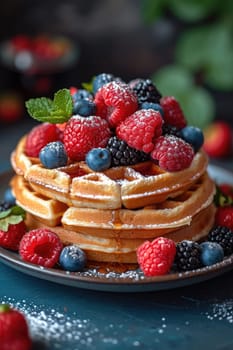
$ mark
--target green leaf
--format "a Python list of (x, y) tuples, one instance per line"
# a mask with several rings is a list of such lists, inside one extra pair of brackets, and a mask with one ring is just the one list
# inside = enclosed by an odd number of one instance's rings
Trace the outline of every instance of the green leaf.
[(143, 0), (141, 3), (141, 10), (143, 18), (146, 23), (151, 23), (155, 21), (157, 19), (162, 16), (164, 10), (169, 2), (168, 0)]
[(224, 194), (219, 187), (220, 186), (216, 186), (216, 192), (214, 198), (214, 202), (217, 207), (221, 207), (226, 206), (233, 205), (233, 201), (232, 197)]
[(8, 228), (10, 224), (17, 224), (24, 220), (26, 216), (26, 213), (24, 209), (16, 205), (0, 213), (0, 229), (6, 232), (8, 231)]
[(170, 0), (170, 8), (177, 17), (185, 21), (191, 22), (198, 21), (199, 21), (214, 13), (217, 8), (218, 2), (218, 0)]
[(17, 224), (21, 222), (23, 220), (21, 216), (17, 215), (12, 215), (10, 216), (0, 220), (0, 229), (4, 231), (5, 232), (9, 231), (8, 230), (9, 225), (12, 224)]
[(0, 212), (0, 219), (7, 217), (11, 212), (11, 209), (7, 209), (7, 210)]
[(73, 105), (72, 98), (69, 89), (60, 89), (54, 96), (54, 100), (45, 97), (30, 99), (26, 102), (26, 107), (30, 116), (35, 119), (41, 122), (58, 123), (62, 123), (67, 121), (70, 117), (72, 113)]
[(83, 82), (82, 85), (83, 88), (88, 91), (91, 92), (93, 91), (93, 81), (95, 77), (95, 75), (90, 82)]

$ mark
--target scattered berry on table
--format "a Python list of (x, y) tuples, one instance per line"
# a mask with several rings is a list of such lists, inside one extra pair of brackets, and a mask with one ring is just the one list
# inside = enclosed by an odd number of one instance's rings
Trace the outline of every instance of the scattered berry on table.
[(205, 138), (203, 146), (204, 149), (209, 156), (212, 157), (216, 158), (229, 156), (232, 154), (233, 146), (233, 134), (232, 129), (229, 123), (222, 121), (215, 121), (207, 126), (204, 130), (204, 134)]
[(227, 227), (223, 226), (215, 226), (215, 227), (211, 229), (208, 235), (208, 241), (213, 242), (219, 243), (222, 247), (224, 251), (224, 255), (226, 255), (227, 256), (232, 254), (233, 252), (233, 234), (232, 230)]
[(121, 140), (116, 136), (114, 136), (110, 138), (106, 147), (109, 151), (111, 154), (111, 165), (112, 167), (117, 166), (124, 166), (136, 164), (142, 162), (149, 160), (149, 155), (143, 152), (129, 146), (128, 145), (125, 141)]
[(196, 153), (200, 148), (201, 148), (204, 142), (204, 135), (201, 129), (198, 128), (193, 126), (187, 126), (180, 130), (180, 137), (186, 141), (186, 142), (190, 143)]
[(219, 226), (224, 226), (228, 227), (232, 232), (233, 230), (233, 205), (226, 205), (228, 206), (218, 207), (217, 209), (215, 217), (215, 224)]
[(184, 240), (176, 244), (176, 252), (175, 263), (179, 271), (189, 271), (197, 269), (201, 267), (202, 266), (201, 259), (201, 249), (199, 243), (192, 241), (188, 240)]
[(0, 216), (0, 246), (14, 251), (18, 251), (20, 241), (26, 232), (26, 226), (24, 221), (25, 217), (25, 211), (21, 208), (17, 206), (11, 206), (7, 209), (5, 205), (2, 207), (1, 205)]
[(143, 102), (140, 107), (142, 109), (152, 109), (156, 111), (160, 112), (160, 113), (163, 118), (164, 113), (163, 109), (159, 103), (149, 102)]
[(203, 266), (210, 266), (217, 263), (222, 261), (224, 257), (224, 251), (222, 247), (219, 243), (206, 241), (207, 242), (202, 242), (200, 245), (201, 250), (201, 254), (200, 258)]
[(64, 136), (63, 140), (68, 157), (72, 160), (77, 161), (85, 160), (86, 155), (92, 148), (105, 147), (111, 134), (107, 121), (97, 116), (83, 117), (77, 115), (70, 118), (68, 122), (64, 131)]
[(190, 144), (187, 143), (183, 140), (175, 136), (171, 135), (167, 135), (165, 136), (161, 136), (155, 140), (155, 145), (153, 150), (151, 154), (152, 159), (159, 162), (159, 166), (163, 169), (170, 172), (179, 171), (185, 169), (189, 167), (194, 157), (194, 153), (193, 149)]
[(61, 136), (61, 132), (57, 127), (55, 124), (46, 123), (42, 123), (34, 127), (29, 133), (26, 140), (25, 148), (25, 152), (27, 156), (32, 157), (38, 157), (41, 149), (50, 142), (56, 141), (60, 140)]
[(99, 89), (106, 84), (115, 80), (114, 75), (112, 74), (105, 73), (101, 73), (94, 77), (93, 82), (93, 93), (96, 94)]
[(16, 203), (16, 199), (13, 193), (11, 188), (10, 187), (6, 189), (4, 193), (4, 202), (10, 205), (11, 206), (15, 205)]
[(93, 148), (87, 153), (86, 158), (86, 162), (89, 167), (90, 168), (95, 171), (103, 171), (109, 168), (111, 164), (111, 155), (108, 149), (104, 148)]
[(95, 115), (96, 107), (95, 103), (92, 101), (88, 99), (81, 99), (74, 102), (73, 110), (73, 114), (78, 114), (85, 117), (93, 115)]
[(59, 237), (55, 233), (48, 229), (41, 228), (39, 229), (35, 229), (28, 232), (24, 235), (20, 243), (19, 250), (20, 255), (23, 260), (31, 263), (46, 267), (53, 267), (58, 262), (60, 254), (62, 250), (63, 246), (61, 241)]
[(152, 276), (163, 275), (169, 272), (174, 261), (176, 253), (176, 246), (173, 240), (163, 237), (159, 237), (151, 242), (146, 240), (142, 245), (137, 248), (137, 259), (140, 267), (144, 274), (149, 277)]
[(59, 258), (59, 263), (63, 270), (70, 271), (74, 272), (77, 271), (82, 271), (86, 265), (87, 258), (85, 253), (81, 248), (76, 245), (71, 245), (64, 247), (62, 251)]
[(162, 128), (163, 120), (160, 113), (151, 109), (148, 110), (139, 110), (134, 113), (128, 117), (117, 127), (116, 132), (118, 138), (123, 140), (131, 147), (146, 153), (153, 151), (155, 139), (162, 134)]
[(177, 100), (172, 96), (166, 96), (161, 99), (160, 102), (164, 112), (163, 118), (164, 118), (165, 123), (175, 126), (179, 129), (181, 129), (186, 126), (187, 123), (185, 117), (181, 108)]
[(28, 350), (32, 349), (32, 343), (26, 318), (23, 313), (7, 304), (0, 304), (0, 332), (1, 346), (1, 350)]
[(159, 103), (161, 96), (160, 92), (158, 91), (156, 87), (150, 79), (139, 79), (133, 86), (133, 90), (137, 96), (138, 102), (140, 105), (145, 102), (148, 102)]
[(97, 109), (96, 110), (96, 114), (107, 120), (112, 127), (114, 127), (121, 123), (125, 118), (135, 112), (138, 108), (138, 104), (136, 96), (127, 84), (121, 83), (115, 81), (106, 84), (101, 88), (96, 93), (94, 101), (96, 105)]
[(40, 150), (39, 156), (41, 163), (47, 168), (51, 169), (64, 166), (67, 165), (68, 159), (68, 158), (64, 145), (61, 141), (55, 141), (49, 143), (44, 147)]

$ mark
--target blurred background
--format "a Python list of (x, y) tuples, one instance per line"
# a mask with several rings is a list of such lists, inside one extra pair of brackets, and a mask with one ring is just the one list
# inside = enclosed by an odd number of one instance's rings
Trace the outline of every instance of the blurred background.
[(220, 120), (232, 125), (233, 103), (233, 0), (203, 0), (101, 0), (97, 1), (85, 0), (8, 0), (1, 4), (0, 23), (0, 121), (2, 125), (16, 123), (28, 117), (24, 108), (24, 100), (36, 96), (51, 96), (60, 88), (73, 86), (80, 87), (83, 82), (90, 82), (93, 76), (103, 72), (110, 73), (123, 78), (126, 82), (135, 78), (151, 78), (163, 95), (174, 95), (179, 101), (189, 122), (203, 129)]

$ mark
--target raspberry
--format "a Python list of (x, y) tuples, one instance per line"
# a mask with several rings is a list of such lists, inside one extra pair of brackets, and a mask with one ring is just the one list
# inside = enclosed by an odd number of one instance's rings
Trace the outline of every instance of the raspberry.
[(35, 229), (30, 231), (24, 235), (20, 243), (19, 249), (19, 253), (23, 260), (28, 262), (46, 267), (52, 267), (58, 262), (61, 251), (63, 246), (58, 236), (53, 232), (48, 229), (42, 229)]
[(111, 126), (115, 127), (127, 117), (136, 111), (138, 107), (137, 99), (135, 95), (128, 85), (120, 82), (113, 81), (102, 86), (97, 92), (94, 101), (96, 105), (97, 109), (96, 114), (107, 120)]
[(2, 304), (0, 307), (0, 332), (1, 346), (1, 350), (30, 350), (32, 346), (32, 342), (29, 335), (29, 331), (25, 316), (21, 312), (16, 309), (11, 308), (8, 304)]
[(227, 227), (225, 226), (216, 226), (212, 228), (208, 234), (208, 240), (211, 242), (215, 242), (221, 245), (224, 251), (224, 254), (227, 256), (233, 253), (233, 231)]
[(131, 83), (132, 88), (136, 95), (137, 95), (138, 103), (141, 104), (145, 102), (159, 103), (161, 96), (160, 92), (157, 89), (153, 83), (150, 79), (140, 79), (137, 81), (134, 82), (136, 83)]
[(117, 166), (122, 166), (131, 165), (148, 160), (149, 158), (148, 154), (145, 153), (141, 151), (135, 149), (127, 145), (128, 144), (124, 141), (119, 139), (115, 136), (114, 136), (110, 138), (106, 147), (110, 152), (111, 154), (111, 165), (112, 167)]
[(217, 210), (215, 218), (215, 221), (216, 225), (222, 226), (226, 226), (227, 227), (233, 231), (233, 206), (229, 206), (218, 207)]
[(153, 242), (146, 241), (140, 246), (138, 247), (137, 252), (137, 259), (140, 267), (146, 276), (151, 276), (162, 275), (168, 273), (173, 263), (176, 253), (176, 246), (173, 240), (163, 237), (159, 237), (152, 241)]
[(163, 97), (160, 101), (160, 103), (162, 107), (164, 112), (164, 116), (163, 117), (166, 124), (169, 124), (181, 129), (187, 125), (182, 109), (176, 99), (172, 96), (166, 96), (168, 97)]
[(56, 124), (44, 123), (33, 128), (28, 135), (26, 140), (25, 151), (26, 155), (30, 157), (38, 157), (40, 151), (47, 143), (60, 140), (61, 138), (61, 131), (57, 128)]
[(64, 131), (64, 138), (63, 140), (67, 154), (72, 160), (77, 161), (85, 160), (86, 154), (93, 148), (98, 148), (105, 147), (111, 134), (107, 121), (97, 116), (83, 117), (76, 115), (71, 118), (68, 122)]
[(19, 247), (19, 244), (22, 238), (26, 232), (26, 226), (23, 220), (19, 223), (17, 224), (10, 224), (7, 231), (1, 230), (0, 231), (0, 246), (11, 250), (17, 251)]
[(194, 152), (192, 147), (187, 143), (183, 140), (175, 136), (171, 135), (167, 135), (165, 136), (161, 136), (156, 140), (154, 149), (151, 153), (151, 157), (159, 162), (159, 166), (163, 169), (171, 172), (175, 171), (179, 171), (189, 167), (192, 161), (194, 156)]
[(131, 147), (144, 152), (147, 153), (151, 152), (154, 147), (154, 142), (156, 138), (162, 134), (162, 128), (163, 120), (159, 112), (151, 109), (146, 110), (139, 110), (125, 119), (117, 128), (116, 131), (118, 138), (123, 140)]
[(201, 262), (201, 249), (200, 245), (196, 242), (187, 240), (182, 240), (184, 241), (179, 242), (176, 247), (176, 253), (175, 262), (178, 269), (179, 270), (184, 271), (188, 271), (196, 269), (201, 267), (202, 263)]

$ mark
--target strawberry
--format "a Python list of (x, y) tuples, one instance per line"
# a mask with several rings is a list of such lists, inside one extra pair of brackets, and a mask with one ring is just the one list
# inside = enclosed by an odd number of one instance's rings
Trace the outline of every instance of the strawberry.
[(232, 205), (228, 205), (226, 206), (218, 207), (216, 212), (215, 219), (215, 224), (219, 226), (223, 226), (227, 227), (233, 231), (233, 207)]
[(65, 146), (66, 151), (70, 159), (77, 161), (84, 160), (87, 153), (93, 148), (105, 147), (111, 134), (107, 121), (97, 116), (84, 117), (77, 115), (70, 118), (65, 127), (64, 133), (64, 137), (63, 141)]
[(146, 276), (152, 276), (163, 275), (169, 272), (175, 258), (176, 252), (176, 246), (174, 241), (170, 239), (163, 237), (159, 237), (151, 242), (146, 240), (142, 245), (138, 247), (137, 252), (137, 259), (140, 267)]
[(19, 310), (11, 308), (8, 304), (2, 304), (0, 307), (0, 334), (1, 344), (0, 346), (1, 350), (30, 350), (32, 347), (32, 342), (30, 338), (27, 322), (25, 317)]
[(4, 210), (0, 212), (0, 246), (8, 249), (16, 251), (18, 250), (20, 241), (24, 235), (26, 231), (26, 226), (24, 221), (25, 217), (25, 213), (23, 209), (17, 206), (13, 206), (8, 209)]
[(40, 150), (49, 143), (55, 141), (61, 140), (62, 138), (62, 134), (60, 129), (54, 124), (47, 123), (43, 123), (34, 127), (29, 133), (26, 140), (25, 148), (25, 152), (27, 156), (32, 157), (38, 157), (39, 155)]
[(223, 183), (218, 186), (220, 190), (225, 196), (229, 196), (233, 201), (233, 186), (227, 183)]
[(214, 122), (210, 125), (204, 130), (204, 138), (205, 138), (204, 142), (203, 147), (207, 154), (211, 157), (217, 157), (215, 158), (228, 156), (231, 154), (232, 150), (232, 143), (233, 141), (232, 130), (229, 124), (225, 122), (221, 121), (218, 121)]
[(97, 109), (97, 113), (96, 114), (107, 120), (111, 126), (115, 127), (127, 117), (136, 111), (138, 107), (137, 97), (127, 84), (121, 83), (113, 81), (102, 86), (96, 93), (94, 101), (96, 105)]

